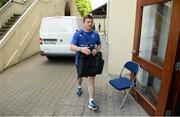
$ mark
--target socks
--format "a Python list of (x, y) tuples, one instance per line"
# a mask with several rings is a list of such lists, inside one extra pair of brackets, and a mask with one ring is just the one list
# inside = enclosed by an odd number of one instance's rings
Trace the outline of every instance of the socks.
[(78, 84), (77, 88), (81, 88), (80, 84), (79, 86)]
[(90, 104), (92, 100), (93, 102), (93, 98), (89, 98), (89, 102)]

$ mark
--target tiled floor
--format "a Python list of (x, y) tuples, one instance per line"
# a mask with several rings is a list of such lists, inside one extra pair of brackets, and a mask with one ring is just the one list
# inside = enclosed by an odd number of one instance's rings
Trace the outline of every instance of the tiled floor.
[(49, 61), (44, 57), (37, 55), (23, 62), (8, 69), (0, 74), (0, 116), (6, 115), (7, 116), (41, 116), (41, 115), (48, 116), (66, 116), (64, 115), (73, 116), (124, 116), (122, 115), (130, 116), (134, 115), (141, 116), (148, 116), (146, 112), (142, 108), (134, 99), (131, 95), (129, 95), (124, 105), (123, 109), (118, 108), (122, 99), (122, 94), (116, 91), (112, 93), (112, 89), (108, 82), (111, 78), (107, 73), (107, 54), (108, 46), (106, 42), (106, 38), (103, 36), (101, 36), (103, 45), (103, 56), (106, 62), (105, 65), (104, 70), (102, 75), (98, 75), (96, 80), (95, 99), (99, 107), (99, 111), (92, 111), (87, 108), (87, 102), (88, 98), (87, 87), (86, 79), (84, 79), (83, 86), (83, 94), (81, 97), (77, 97), (75, 91), (76, 84), (75, 80), (76, 74), (76, 70), (74, 64), (74, 59), (70, 58), (59, 58), (53, 61)]

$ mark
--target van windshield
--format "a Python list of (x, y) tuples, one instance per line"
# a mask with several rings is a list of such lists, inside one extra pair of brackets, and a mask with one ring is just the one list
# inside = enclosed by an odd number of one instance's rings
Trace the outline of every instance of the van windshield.
[(57, 33), (57, 19), (54, 19), (50, 20), (46, 20), (42, 23), (42, 27), (41, 28), (44, 33)]
[(76, 25), (74, 25), (78, 22), (74, 19), (59, 19), (58, 26), (59, 31), (64, 33), (68, 33), (76, 30)]

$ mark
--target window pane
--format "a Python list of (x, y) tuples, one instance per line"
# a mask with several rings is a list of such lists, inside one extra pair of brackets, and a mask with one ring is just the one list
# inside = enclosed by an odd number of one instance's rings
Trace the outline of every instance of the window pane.
[(165, 3), (152, 5), (146, 6), (143, 9), (142, 30), (141, 28), (141, 38), (139, 56), (148, 61), (156, 64), (160, 66), (163, 66), (164, 61), (166, 52), (168, 37), (169, 31), (170, 21), (172, 6), (172, 1), (170, 1)]
[(156, 107), (157, 103), (157, 99), (159, 94), (161, 82), (159, 79), (159, 78), (156, 77), (146, 71), (142, 69), (141, 69), (136, 82), (137, 82), (137, 88), (141, 93), (142, 94)]

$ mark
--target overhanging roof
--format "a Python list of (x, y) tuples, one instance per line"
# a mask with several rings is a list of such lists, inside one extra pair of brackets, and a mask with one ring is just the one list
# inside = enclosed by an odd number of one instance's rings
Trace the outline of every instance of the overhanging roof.
[(95, 9), (89, 12), (95, 17), (102, 16), (106, 17), (107, 5), (107, 3), (104, 4)]

